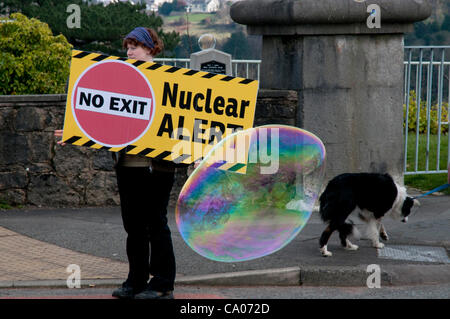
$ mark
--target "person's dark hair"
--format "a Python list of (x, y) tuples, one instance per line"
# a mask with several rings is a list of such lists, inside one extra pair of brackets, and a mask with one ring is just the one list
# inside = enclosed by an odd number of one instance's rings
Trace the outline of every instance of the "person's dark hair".
[(164, 45), (163, 42), (158, 35), (155, 30), (148, 28), (144, 28), (147, 30), (151, 37), (154, 43), (154, 48), (150, 48), (143, 44), (143, 43), (132, 38), (127, 38), (123, 40), (123, 46), (126, 50), (129, 43), (135, 46), (140, 46), (149, 49), (152, 56), (156, 56), (158, 54), (164, 49)]

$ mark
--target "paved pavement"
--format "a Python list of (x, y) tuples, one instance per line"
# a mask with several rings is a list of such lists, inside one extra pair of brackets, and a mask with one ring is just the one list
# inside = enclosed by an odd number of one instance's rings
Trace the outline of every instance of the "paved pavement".
[[(337, 233), (333, 234), (328, 246), (334, 256), (326, 258), (321, 256), (318, 249), (318, 238), (325, 227), (315, 212), (301, 233), (290, 243), (282, 249), (268, 256), (251, 261), (230, 263), (212, 261), (199, 255), (187, 246), (177, 229), (173, 209), (169, 209), (169, 223), (172, 233), (177, 264), (177, 274), (176, 285), (211, 285), (250, 286), (254, 285), (307, 286), (366, 286), (367, 278), (374, 270), (367, 271), (368, 265), (378, 265), (381, 272), (381, 285), (405, 285), (450, 283), (450, 260), (448, 255), (450, 248), (450, 196), (439, 196), (431, 195), (421, 199), (421, 208), (411, 216), (406, 224), (386, 218), (384, 224), (390, 238), (383, 250), (373, 249), (367, 239), (351, 241), (361, 247), (356, 251), (348, 251), (340, 247)], [(0, 288), (23, 287), (66, 287), (69, 274), (67, 267), (73, 264), (80, 266), (82, 286), (117, 286), (126, 278), (128, 267), (125, 249), (125, 233), (122, 226), (119, 207), (98, 207), (94, 208), (28, 208), (0, 211)], [(364, 226), (355, 220), (361, 231)]]

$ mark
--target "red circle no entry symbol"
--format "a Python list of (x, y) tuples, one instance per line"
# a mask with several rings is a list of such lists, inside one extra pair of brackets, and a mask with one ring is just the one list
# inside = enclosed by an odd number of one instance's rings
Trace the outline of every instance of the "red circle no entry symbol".
[(136, 68), (128, 63), (117, 60), (110, 60), (94, 64), (86, 69), (80, 76), (75, 84), (72, 94), (73, 115), (78, 125), (85, 135), (98, 144), (110, 147), (117, 147), (129, 145), (141, 138), (147, 131), (153, 119), (155, 107), (153, 90), (147, 78)]

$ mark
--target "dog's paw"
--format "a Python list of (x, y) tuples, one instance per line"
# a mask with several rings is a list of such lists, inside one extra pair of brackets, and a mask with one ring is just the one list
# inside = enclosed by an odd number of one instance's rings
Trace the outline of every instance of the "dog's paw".
[(355, 245), (349, 242), (347, 242), (347, 244), (345, 248), (347, 250), (351, 250), (353, 251), (358, 249), (360, 247), (357, 245)]
[(378, 248), (376, 249), (381, 249), (385, 247), (386, 246), (382, 243), (373, 243), (373, 247)]
[(387, 233), (383, 232), (385, 233), (380, 233), (380, 238), (385, 241), (388, 241), (389, 239), (389, 235), (388, 237)]
[(332, 253), (328, 251), (326, 246), (325, 246), (321, 248), (320, 247), (320, 251), (323, 257), (331, 257), (332, 255)]

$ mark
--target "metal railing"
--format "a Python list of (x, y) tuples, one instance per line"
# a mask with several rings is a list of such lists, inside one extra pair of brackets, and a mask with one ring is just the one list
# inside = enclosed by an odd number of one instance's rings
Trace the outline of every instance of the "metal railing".
[(404, 148), (404, 175), (420, 174), (447, 173), (447, 166), (450, 161), (449, 107), (450, 95), (450, 61), (445, 60), (450, 54), (450, 46), (405, 46), (404, 75), (404, 137), (405, 141)]
[[(260, 76), (260, 68), (261, 60), (232, 60), (232, 76), (237, 77), (241, 77), (249, 79), (258, 80), (259, 82)], [(155, 58), (154, 61), (165, 65), (169, 65), (186, 68), (189, 68), (190, 63), (190, 59), (186, 58), (179, 58), (175, 59), (167, 58)]]

